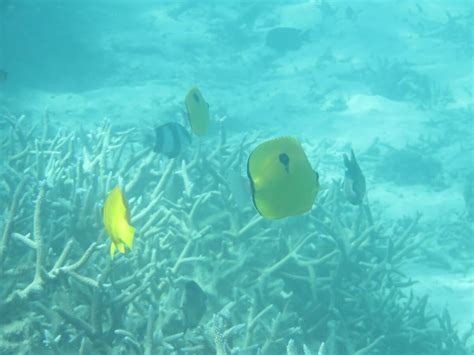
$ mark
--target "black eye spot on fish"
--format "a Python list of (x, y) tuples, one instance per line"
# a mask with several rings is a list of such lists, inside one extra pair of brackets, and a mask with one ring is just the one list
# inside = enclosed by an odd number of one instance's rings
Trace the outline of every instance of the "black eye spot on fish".
[(281, 153), (279, 156), (279, 160), (285, 167), (286, 172), (288, 173), (289, 171), (289, 164), (290, 160), (287, 154), (285, 153)]
[(193, 97), (196, 102), (199, 103), (200, 101), (199, 96), (195, 93), (193, 93)]

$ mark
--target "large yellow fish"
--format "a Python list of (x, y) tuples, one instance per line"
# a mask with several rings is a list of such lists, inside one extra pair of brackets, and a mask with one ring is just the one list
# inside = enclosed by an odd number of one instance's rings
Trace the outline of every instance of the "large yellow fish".
[(185, 98), (185, 105), (187, 110), (189, 122), (193, 133), (199, 136), (205, 135), (207, 133), (209, 124), (209, 106), (199, 90), (196, 86), (193, 86), (188, 93)]
[(112, 260), (117, 249), (118, 249), (120, 253), (125, 253), (125, 246), (126, 244), (131, 251), (132, 249), (135, 230), (130, 224), (129, 208), (122, 190), (117, 186), (108, 195), (104, 205), (104, 212), (103, 219), (106, 230), (111, 240), (110, 253)]
[(319, 189), (319, 176), (312, 168), (302, 147), (297, 139), (290, 137), (281, 137), (261, 143), (249, 156), (247, 167), (252, 193), (253, 201), (258, 212), (267, 219), (277, 219), (302, 214), (311, 209)]

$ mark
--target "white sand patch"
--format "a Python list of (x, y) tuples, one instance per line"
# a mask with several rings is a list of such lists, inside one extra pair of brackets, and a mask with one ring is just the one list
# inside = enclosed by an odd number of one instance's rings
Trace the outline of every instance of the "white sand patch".
[(461, 333), (469, 330), (471, 325), (474, 321), (474, 272), (462, 273), (455, 273), (437, 268), (433, 268), (419, 264), (412, 264), (405, 267), (405, 272), (419, 282), (412, 287), (416, 294), (421, 295), (428, 294), (430, 307), (437, 312), (447, 309), (450, 314), (452, 322)]
[(422, 133), (430, 133), (424, 124), (424, 113), (415, 109), (414, 105), (406, 102), (397, 102), (380, 96), (355, 94), (350, 96), (346, 102), (347, 108), (341, 112), (331, 112), (305, 111), (309, 114), (299, 122), (295, 121), (291, 128), (296, 131), (295, 125), (299, 128), (303, 136), (309, 139), (316, 139), (327, 138), (350, 144), (360, 151), (365, 150), (377, 139), (398, 149), (405, 147), (407, 143), (416, 142)]
[(383, 206), (383, 215), (388, 218), (396, 220), (405, 217), (412, 217), (418, 212), (423, 212), (422, 223), (428, 223), (431, 221), (448, 221), (457, 214), (463, 213), (464, 209), (464, 202), (461, 189), (456, 185), (441, 191), (436, 191), (424, 185), (400, 186), (388, 183), (374, 183), (370, 185), (370, 189), (368, 193), (371, 203)]
[(321, 2), (317, 0), (310, 0), (302, 2), (288, 5), (284, 6), (278, 7), (275, 12), (279, 20), (279, 26), (294, 27), (301, 29), (308, 29), (315, 26), (316, 24), (320, 22), (322, 18), (321, 13), (319, 6)]

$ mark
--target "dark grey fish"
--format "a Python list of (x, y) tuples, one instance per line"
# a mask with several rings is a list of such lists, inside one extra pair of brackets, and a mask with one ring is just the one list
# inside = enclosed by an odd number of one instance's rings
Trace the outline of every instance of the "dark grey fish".
[(284, 52), (298, 49), (307, 41), (309, 32), (300, 30), (295, 28), (287, 27), (277, 27), (272, 29), (267, 33), (265, 43), (267, 46), (279, 52)]
[(184, 286), (184, 291), (181, 304), (186, 329), (196, 327), (199, 323), (204, 315), (206, 311), (206, 301), (207, 297), (205, 293), (201, 288), (196, 282), (191, 280), (186, 280)]
[(366, 192), (366, 185), (365, 178), (356, 160), (355, 155), (351, 148), (351, 156), (350, 160), (344, 153), (344, 164), (346, 169), (345, 173), (344, 188), (344, 192), (347, 199), (350, 203), (354, 205), (361, 205)]
[(155, 127), (155, 144), (153, 150), (158, 153), (164, 154), (169, 158), (174, 158), (178, 156), (182, 151), (186, 149), (189, 145), (191, 141), (191, 137), (188, 131), (182, 125), (178, 123), (170, 122), (157, 127)]

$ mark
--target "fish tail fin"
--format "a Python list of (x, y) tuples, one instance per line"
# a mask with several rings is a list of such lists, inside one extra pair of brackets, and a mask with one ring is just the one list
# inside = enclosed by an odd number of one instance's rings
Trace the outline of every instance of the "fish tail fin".
[(112, 260), (114, 259), (114, 255), (116, 251), (116, 247), (115, 243), (112, 242), (110, 246), (110, 255)]

